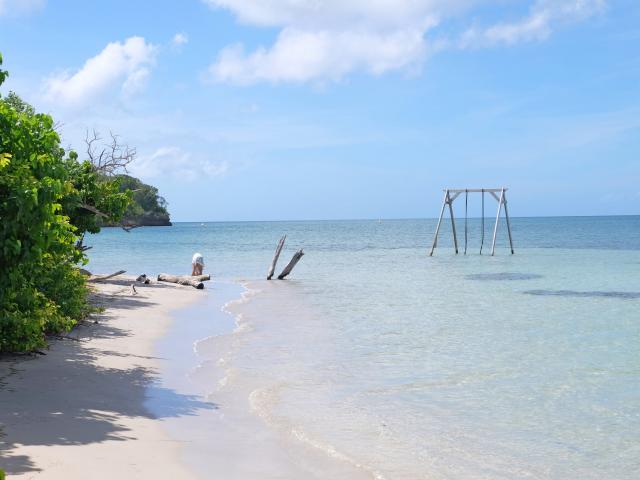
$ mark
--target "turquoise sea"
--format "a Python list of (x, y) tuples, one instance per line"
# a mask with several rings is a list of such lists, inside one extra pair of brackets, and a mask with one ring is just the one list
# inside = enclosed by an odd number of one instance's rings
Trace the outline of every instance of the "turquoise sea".
[[(489, 257), (492, 221), (487, 219), (484, 255), (479, 255), (480, 219), (468, 221), (468, 255), (453, 255), (450, 225), (445, 222), (435, 256), (428, 256), (436, 219), (268, 222), (176, 223), (173, 227), (150, 227), (131, 230), (107, 229), (85, 241), (91, 246), (89, 270), (103, 274), (124, 268), (129, 274), (189, 273), (191, 255), (198, 250), (205, 256), (206, 270), (218, 281), (207, 284), (208, 294), (237, 299), (245, 286), (242, 298), (227, 305), (228, 326), (218, 310), (206, 311), (193, 339), (176, 335), (161, 348), (183, 348), (175, 342), (188, 343), (195, 365), (185, 374), (209, 400), (221, 406), (215, 415), (238, 421), (222, 432), (254, 446), (255, 438), (276, 438), (282, 450), (294, 452), (305, 450), (348, 466), (331, 472), (310, 466), (304, 455), (290, 455), (307, 478), (355, 478), (349, 467), (370, 479), (636, 479), (640, 468), (640, 216), (618, 217), (512, 218), (515, 256), (506, 249), (506, 230), (501, 227), (495, 256)], [(306, 254), (287, 281), (264, 281), (277, 240), (287, 233), (287, 242), (278, 267), (282, 268), (296, 249), (303, 248)], [(207, 451), (205, 435), (200, 437), (201, 461), (215, 463), (221, 440)], [(463, 221), (458, 222), (459, 238), (464, 249)], [(284, 478), (265, 473), (259, 478)]]

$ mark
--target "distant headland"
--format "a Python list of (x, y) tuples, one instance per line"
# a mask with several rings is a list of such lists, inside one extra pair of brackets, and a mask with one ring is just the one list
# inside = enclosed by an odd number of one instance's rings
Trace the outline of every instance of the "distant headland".
[(171, 226), (170, 215), (167, 208), (168, 204), (164, 198), (158, 194), (157, 188), (147, 184), (136, 178), (125, 174), (120, 174), (116, 176), (120, 183), (120, 191), (125, 191), (130, 190), (132, 194), (132, 202), (128, 207), (120, 223), (108, 222), (102, 226), (120, 226), (124, 225), (137, 226)]

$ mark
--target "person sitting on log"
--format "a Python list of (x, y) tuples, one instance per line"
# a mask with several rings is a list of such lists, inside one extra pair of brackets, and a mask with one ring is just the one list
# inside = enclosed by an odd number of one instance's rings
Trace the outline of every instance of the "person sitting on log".
[(203, 270), (204, 266), (205, 266), (204, 261), (202, 254), (198, 253), (193, 254), (192, 263), (192, 276), (202, 275)]

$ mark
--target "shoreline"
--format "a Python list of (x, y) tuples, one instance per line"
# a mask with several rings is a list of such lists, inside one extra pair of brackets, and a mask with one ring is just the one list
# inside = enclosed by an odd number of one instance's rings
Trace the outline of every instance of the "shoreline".
[[(189, 287), (155, 282), (148, 285), (136, 283), (133, 276), (121, 276), (95, 284), (94, 303), (106, 310), (77, 325), (65, 338), (52, 338), (45, 356), (0, 355), (0, 466), (10, 478), (57, 480), (130, 478), (135, 479), (176, 478), (191, 480), (207, 479), (213, 469), (227, 479), (268, 478), (289, 479), (304, 478), (315, 479), (326, 478), (325, 472), (337, 473), (337, 478), (370, 479), (369, 475), (339, 458), (289, 436), (273, 426), (255, 410), (255, 393), (228, 383), (227, 349), (203, 352), (210, 343), (241, 341), (247, 330), (236, 307), (247, 303), (262, 290), (250, 288), (247, 281), (210, 282), (211, 287), (203, 292)], [(138, 294), (132, 294), (130, 285), (135, 284)]]
[[(272, 422), (263, 410), (263, 401), (273, 385), (270, 379), (263, 379), (269, 383), (256, 382), (250, 369), (246, 371), (245, 359), (258, 349), (272, 348), (255, 337), (257, 324), (274, 326), (279, 324), (281, 319), (274, 310), (259, 312), (260, 322), (256, 323), (253, 301), (269, 291), (269, 287), (282, 287), (288, 290), (288, 283), (238, 279), (227, 286), (218, 283), (215, 292), (210, 292), (208, 304), (211, 308), (205, 322), (212, 321), (222, 328), (212, 334), (191, 337), (189, 343), (194, 345), (191, 365), (183, 364), (182, 381), (187, 377), (189, 385), (184, 393), (196, 393), (219, 406), (216, 410), (204, 412), (196, 418), (185, 417), (172, 419), (168, 422), (171, 436), (182, 441), (190, 441), (190, 447), (184, 452), (187, 463), (206, 478), (213, 469), (223, 478), (231, 480), (243, 480), (257, 478), (286, 480), (302, 478), (319, 480), (326, 478), (350, 480), (371, 480), (380, 476), (327, 445), (314, 442), (299, 429), (287, 430)], [(179, 384), (168, 384), (170, 388), (183, 392)]]
[(193, 414), (211, 406), (193, 397), (179, 395), (170, 390), (159, 389), (165, 399), (165, 407), (161, 414), (150, 412), (146, 405), (149, 390), (158, 382), (159, 374), (166, 359), (154, 355), (154, 346), (178, 319), (172, 312), (202, 300), (202, 293), (191, 288), (162, 283), (136, 284), (137, 294), (133, 295), (130, 288), (134, 277), (121, 276), (95, 285), (94, 301), (105, 308), (104, 312), (91, 318), (98, 324), (79, 323), (68, 335), (69, 339), (52, 339), (45, 356), (0, 356), (0, 466), (10, 478), (40, 478), (53, 480), (90, 477), (96, 479), (131, 478), (170, 478), (193, 479), (199, 478), (179, 459), (184, 446), (167, 435), (163, 425), (170, 418)]
[[(184, 397), (193, 397), (211, 404), (214, 408), (198, 410), (197, 414), (168, 418), (164, 424), (165, 430), (173, 441), (189, 446), (181, 451), (181, 460), (202, 478), (209, 478), (214, 470), (220, 478), (242, 480), (257, 478), (286, 480), (302, 478), (315, 479), (330, 478), (356, 480), (370, 480), (377, 477), (338, 453), (300, 438), (297, 432), (285, 432), (265, 418), (255, 400), (263, 395), (263, 386), (245, 382), (244, 366), (236, 364), (236, 354), (247, 355), (246, 342), (251, 342), (253, 328), (244, 321), (241, 307), (248, 304), (263, 289), (251, 287), (257, 282), (236, 280), (219, 282), (208, 293), (206, 301), (197, 305), (191, 304), (173, 313), (181, 320), (173, 323), (166, 335), (156, 342), (156, 351), (161, 357), (171, 359), (162, 367), (160, 388), (175, 392)], [(166, 399), (155, 393), (152, 387), (148, 406), (152, 411), (161, 413)], [(278, 322), (278, 317), (267, 315), (263, 320), (267, 323)]]

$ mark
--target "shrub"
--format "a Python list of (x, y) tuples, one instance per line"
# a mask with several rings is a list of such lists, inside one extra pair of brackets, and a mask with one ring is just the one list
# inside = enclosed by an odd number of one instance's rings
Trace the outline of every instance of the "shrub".
[[(0, 351), (29, 351), (46, 345), (45, 335), (69, 330), (77, 321), (91, 311), (88, 301), (88, 289), (77, 265), (86, 262), (83, 252), (75, 245), (86, 232), (97, 233), (100, 229), (95, 210), (114, 222), (121, 218), (130, 202), (131, 192), (121, 191), (119, 181), (102, 175), (89, 161), (79, 162), (76, 152), (64, 153), (51, 116), (36, 113), (35, 109), (12, 92), (6, 98), (0, 97)], [(0, 86), (8, 73), (0, 69)]]

